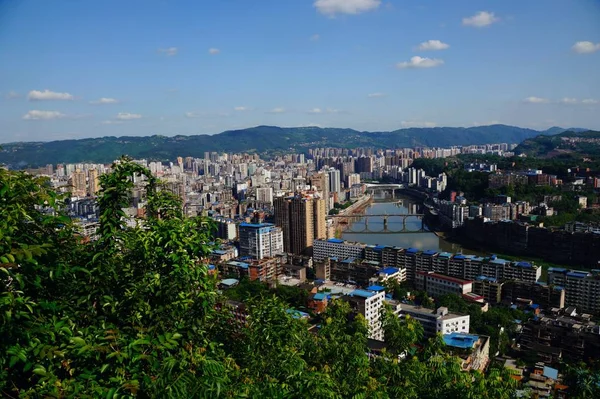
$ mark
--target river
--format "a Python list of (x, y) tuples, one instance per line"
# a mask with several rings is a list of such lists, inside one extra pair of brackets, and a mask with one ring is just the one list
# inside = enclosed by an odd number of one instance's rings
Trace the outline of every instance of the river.
[[(376, 245), (396, 246), (406, 248), (412, 247), (424, 250), (446, 251), (451, 253), (480, 254), (477, 252), (464, 249), (458, 244), (449, 242), (428, 231), (423, 233), (376, 234), (342, 232), (342, 238), (349, 241), (353, 241)], [(416, 199), (397, 195), (394, 200), (389, 193), (375, 194), (375, 201), (366, 210), (365, 214), (409, 214), (422, 213), (422, 204)], [(368, 219), (368, 228), (372, 231), (383, 231), (383, 217), (373, 217)], [(402, 218), (388, 217), (388, 229), (393, 231), (403, 229)], [(416, 217), (409, 217), (406, 221), (407, 230), (417, 230), (421, 228), (421, 220)], [(365, 222), (363, 217), (350, 225), (350, 229), (357, 230), (363, 230)]]

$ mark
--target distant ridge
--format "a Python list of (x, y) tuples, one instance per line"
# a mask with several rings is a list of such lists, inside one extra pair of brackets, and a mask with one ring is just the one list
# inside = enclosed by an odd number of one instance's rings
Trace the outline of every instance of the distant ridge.
[(1, 144), (0, 163), (13, 168), (36, 167), (48, 164), (89, 162), (108, 163), (125, 154), (133, 157), (164, 161), (174, 159), (178, 156), (204, 157), (204, 151), (249, 152), (306, 152), (309, 148), (322, 147), (353, 148), (358, 147), (392, 148), (421, 146), (436, 147), (447, 147), (457, 145), (490, 144), (495, 143), (518, 143), (532, 137), (562, 133), (568, 129), (556, 127), (543, 131), (498, 124), (465, 128), (460, 127), (409, 128), (386, 132), (363, 132), (351, 129), (336, 128), (259, 126), (238, 130), (232, 130), (213, 135), (170, 136), (114, 137), (91, 138), (45, 142), (24, 142)]

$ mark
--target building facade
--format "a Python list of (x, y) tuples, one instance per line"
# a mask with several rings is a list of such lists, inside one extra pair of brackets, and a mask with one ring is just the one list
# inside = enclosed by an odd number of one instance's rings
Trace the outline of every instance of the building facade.
[(282, 229), (270, 223), (240, 223), (239, 228), (240, 256), (250, 256), (256, 259), (262, 259), (266, 257), (273, 257), (284, 252), (283, 237), (283, 233)]

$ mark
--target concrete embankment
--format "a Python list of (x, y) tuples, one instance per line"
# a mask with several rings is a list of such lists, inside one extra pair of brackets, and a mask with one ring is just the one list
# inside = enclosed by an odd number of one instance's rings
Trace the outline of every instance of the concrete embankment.
[(339, 237), (344, 229), (346, 229), (352, 222), (355, 214), (363, 214), (373, 201), (373, 196), (370, 195), (366, 195), (362, 197), (349, 207), (340, 211), (337, 217), (330, 218), (333, 220), (333, 225), (335, 232), (335, 236)]

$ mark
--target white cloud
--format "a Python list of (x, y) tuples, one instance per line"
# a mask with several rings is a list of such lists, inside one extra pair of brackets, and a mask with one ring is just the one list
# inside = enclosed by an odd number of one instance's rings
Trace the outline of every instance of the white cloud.
[(565, 97), (566, 98), (562, 98), (559, 102), (563, 104), (577, 104), (578, 102), (579, 101), (575, 98), (571, 98)]
[(113, 125), (122, 124), (123, 122), (124, 121), (114, 120), (107, 120), (100, 122), (105, 125)]
[(159, 48), (158, 51), (160, 53), (170, 57), (171, 56), (175, 56), (178, 52), (178, 48), (176, 47), (171, 47), (167, 48)]
[(340, 113), (342, 111), (338, 109), (327, 108), (326, 112), (330, 114)]
[(243, 111), (247, 111), (251, 109), (245, 106), (236, 106), (235, 108), (234, 106), (234, 111), (239, 111), (239, 112)]
[(444, 50), (449, 48), (450, 46), (446, 43), (444, 43), (439, 40), (428, 40), (428, 41), (420, 43), (420, 44), (417, 48), (417, 50), (424, 51), (429, 51)]
[(310, 110), (309, 109), (308, 113), (313, 114), (320, 114), (324, 111), (322, 109), (318, 108), (314, 108)]
[(524, 99), (523, 102), (530, 103), (549, 103), (550, 101), (548, 99), (544, 98), (537, 97), (533, 96), (531, 96)]
[(279, 114), (284, 113), (286, 112), (285, 108), (281, 107), (277, 107), (270, 110), (269, 113), (275, 114)]
[(142, 115), (138, 114), (126, 113), (118, 113), (116, 119), (121, 120), (131, 120), (138, 119), (142, 118)]
[(319, 34), (315, 34), (311, 36), (310, 39), (312, 41), (318, 41), (320, 39), (320, 35)]
[(591, 105), (598, 104), (599, 102), (598, 100), (594, 99), (583, 99), (582, 102), (582, 104)]
[(584, 54), (596, 52), (596, 51), (600, 50), (600, 43), (596, 43), (596, 44), (590, 41), (578, 41), (580, 42), (576, 42), (572, 47), (572, 50), (580, 54)]
[(380, 6), (382, 0), (316, 0), (313, 4), (316, 9), (322, 14), (330, 16), (334, 16), (337, 14), (358, 14), (376, 9)]
[(434, 59), (423, 57), (415, 56), (411, 57), (410, 61), (402, 62), (396, 64), (397, 69), (421, 68), (430, 68), (439, 66), (444, 64), (444, 61), (440, 59)]
[(90, 104), (98, 105), (105, 104), (114, 104), (119, 103), (119, 100), (112, 98), (100, 98), (100, 99), (92, 101), (90, 101)]
[(377, 98), (384, 97), (387, 95), (384, 93), (380, 92), (377, 92), (373, 93), (369, 93), (367, 96), (367, 97), (372, 98)]
[(14, 99), (22, 97), (20, 95), (20, 94), (14, 91), (9, 91), (5, 96), (6, 99)]
[(479, 27), (483, 27), (491, 25), (499, 20), (493, 12), (481, 11), (476, 14), (470, 17), (466, 17), (462, 19), (462, 25), (467, 26)]
[(209, 54), (211, 55), (215, 55), (220, 53), (220, 50), (216, 48), (210, 48), (208, 51)]
[(430, 128), (431, 127), (435, 127), (438, 125), (434, 122), (420, 121), (401, 121), (401, 126), (405, 128), (413, 127), (417, 127), (421, 128), (426, 127)]
[(195, 112), (186, 112), (185, 115), (187, 118), (197, 118), (201, 116)]
[(61, 113), (57, 111), (48, 111), (34, 110), (30, 110), (21, 118), (27, 120), (46, 120), (57, 119), (66, 117), (66, 115)]
[(73, 100), (74, 96), (68, 93), (54, 92), (47, 90), (41, 91), (33, 90), (28, 93), (28, 100), (31, 101), (55, 100)]

